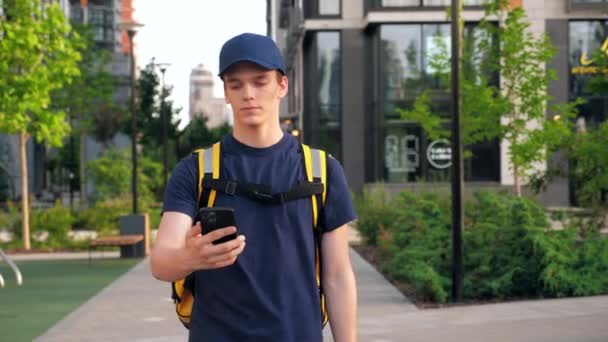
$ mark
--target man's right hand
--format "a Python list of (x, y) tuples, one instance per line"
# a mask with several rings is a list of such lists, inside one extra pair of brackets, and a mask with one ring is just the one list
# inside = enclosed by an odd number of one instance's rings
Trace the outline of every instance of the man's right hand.
[(225, 236), (236, 233), (236, 228), (231, 226), (215, 230), (204, 235), (201, 234), (201, 225), (198, 223), (187, 232), (186, 237), (185, 248), (192, 270), (215, 269), (232, 265), (243, 251), (246, 244), (244, 235), (240, 235), (235, 239), (220, 244), (214, 245), (213, 242)]

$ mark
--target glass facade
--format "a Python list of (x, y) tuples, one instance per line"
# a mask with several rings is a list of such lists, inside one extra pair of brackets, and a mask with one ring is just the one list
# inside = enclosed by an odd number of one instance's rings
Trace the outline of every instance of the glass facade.
[(328, 15), (333, 16), (340, 15), (341, 12), (340, 9), (341, 0), (317, 0), (319, 1), (318, 14), (322, 16)]
[(342, 0), (311, 0), (307, 1), (304, 1), (303, 4), (304, 13), (306, 18), (325, 17), (339, 17), (341, 14), (341, 6)]
[(593, 62), (593, 55), (599, 51), (603, 51), (608, 54), (608, 21), (593, 20), (595, 21), (573, 21), (569, 23), (569, 57), (570, 75), (569, 96), (571, 100), (578, 98), (582, 98), (587, 101), (579, 109), (579, 124), (594, 125), (600, 122), (605, 121), (608, 117), (608, 98), (604, 96), (591, 93), (587, 86), (590, 78), (596, 75), (598, 71)]
[(89, 23), (95, 27), (95, 40), (98, 42), (112, 42), (115, 40), (114, 33), (115, 33), (114, 26), (114, 11), (110, 8), (95, 6), (89, 6)]
[[(451, 0), (380, 0), (381, 7), (446, 7), (451, 5)], [(485, 0), (464, 0), (463, 3), (464, 6), (480, 6), (484, 4)]]
[(341, 102), (342, 95), (341, 92), (341, 63), (340, 32), (318, 32), (316, 39), (317, 63), (316, 74), (317, 72), (317, 97), (319, 113), (320, 141), (320, 147), (337, 158), (341, 158), (341, 115), (342, 117)]
[(307, 122), (305, 126), (308, 131), (306, 137), (309, 142), (330, 153), (337, 159), (341, 159), (342, 139), (341, 127), (342, 113), (342, 82), (340, 33), (332, 31), (320, 31), (311, 35), (311, 54), (306, 64), (307, 69), (312, 71), (305, 73), (306, 91), (305, 97), (306, 101), (304, 110)]
[[(388, 182), (441, 181), (448, 181), (451, 151), (447, 140), (430, 141), (419, 124), (401, 119), (398, 109), (411, 109), (418, 95), (430, 89), (431, 111), (443, 117), (445, 126), (449, 125), (450, 105), (450, 94), (446, 84), (442, 84), (430, 62), (430, 56), (434, 55), (438, 48), (438, 41), (443, 41), (449, 52), (450, 44), (450, 24), (420, 24), (382, 25), (379, 32), (378, 71), (380, 102), (379, 125), (381, 132), (377, 138), (375, 151), (380, 157), (376, 178)], [(465, 161), (465, 179), (471, 181), (497, 181), (499, 177), (499, 148), (497, 140), (466, 147), (473, 155)], [(472, 26), (467, 26), (465, 33), (466, 40), (480, 32)], [(472, 62), (464, 67), (476, 67)]]

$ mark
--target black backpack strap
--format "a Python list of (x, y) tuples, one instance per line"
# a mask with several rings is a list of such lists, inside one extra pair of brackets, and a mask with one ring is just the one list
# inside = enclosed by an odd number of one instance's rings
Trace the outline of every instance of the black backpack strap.
[(283, 204), (287, 202), (302, 198), (307, 198), (317, 194), (322, 195), (324, 187), (322, 183), (318, 182), (314, 183), (302, 182), (286, 192), (280, 193), (273, 193), (271, 187), (266, 185), (246, 183), (242, 183), (223, 179), (212, 179), (205, 177), (202, 182), (203, 189), (207, 192), (212, 189), (231, 196), (236, 195), (246, 197), (261, 202), (272, 204)]

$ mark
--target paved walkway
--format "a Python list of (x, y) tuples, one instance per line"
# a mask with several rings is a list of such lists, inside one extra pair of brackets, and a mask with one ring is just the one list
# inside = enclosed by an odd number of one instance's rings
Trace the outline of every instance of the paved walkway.
[[(558, 300), (528, 301), (488, 305), (455, 307), (444, 309), (418, 310), (365, 261), (352, 251), (353, 264), (356, 274), (359, 293), (359, 331), (360, 341), (368, 342), (437, 341), (495, 342), (508, 341), (539, 342), (547, 341), (607, 342), (608, 337), (608, 296)], [(149, 272), (148, 259), (139, 264), (46, 332), (36, 341), (123, 341), (150, 342), (187, 341), (187, 333), (174, 315), (168, 284), (153, 279)], [(331, 341), (330, 329), (326, 329), (326, 341)]]

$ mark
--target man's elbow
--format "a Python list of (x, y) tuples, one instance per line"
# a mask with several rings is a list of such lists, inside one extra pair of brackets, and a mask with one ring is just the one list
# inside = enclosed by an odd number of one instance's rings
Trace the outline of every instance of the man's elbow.
[(163, 266), (163, 265), (160, 259), (159, 261), (159, 256), (155, 253), (153, 251), (150, 257), (150, 269), (152, 276), (158, 280), (165, 281), (169, 282), (172, 281), (167, 275), (167, 273)]

